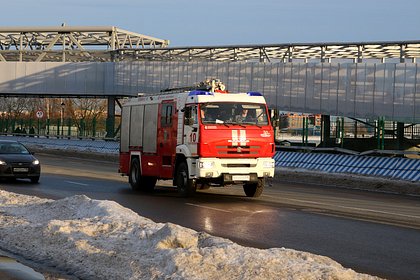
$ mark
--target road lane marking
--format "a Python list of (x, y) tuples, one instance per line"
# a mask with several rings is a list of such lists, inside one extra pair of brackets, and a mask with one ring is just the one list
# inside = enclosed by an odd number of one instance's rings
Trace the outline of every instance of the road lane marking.
[(200, 205), (190, 203), (186, 203), (186, 205), (188, 205), (201, 208), (212, 210), (219, 211), (227, 213), (232, 213), (232, 211), (222, 209), (211, 207)]
[(318, 205), (320, 205), (332, 207), (347, 209), (361, 211), (365, 211), (369, 212), (385, 214), (398, 216), (410, 218), (420, 218), (420, 216), (416, 216), (403, 214), (394, 213), (385, 211), (374, 210), (363, 208), (353, 207), (336, 205), (318, 202), (311, 201), (305, 200), (294, 199), (286, 198), (282, 198), (286, 200), (299, 202), (310, 203)]
[(90, 185), (82, 183), (71, 181), (66, 181), (64, 182), (77, 185), (84, 186), (88, 186)]

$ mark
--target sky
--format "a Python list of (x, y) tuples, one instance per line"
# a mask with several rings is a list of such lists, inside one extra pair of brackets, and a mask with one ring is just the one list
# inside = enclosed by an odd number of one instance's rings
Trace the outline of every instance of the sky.
[(77, 0), (67, 1), (45, 0), (6, 0), (2, 5), (2, 27), (11, 26), (60, 26), (63, 22), (68, 26), (115, 26), (122, 29), (162, 39), (170, 40), (170, 47), (191, 46), (252, 45), (259, 44), (342, 42), (362, 42), (420, 40), (420, 0), (295, 0), (291, 1), (277, 0), (151, 0), (127, 0), (123, 1), (107, 0)]

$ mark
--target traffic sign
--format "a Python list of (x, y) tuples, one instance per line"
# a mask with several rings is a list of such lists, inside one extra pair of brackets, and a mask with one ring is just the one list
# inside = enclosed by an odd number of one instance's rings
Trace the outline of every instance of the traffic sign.
[(44, 112), (42, 110), (38, 110), (36, 113), (37, 118), (39, 118), (39, 119), (43, 117), (44, 116)]

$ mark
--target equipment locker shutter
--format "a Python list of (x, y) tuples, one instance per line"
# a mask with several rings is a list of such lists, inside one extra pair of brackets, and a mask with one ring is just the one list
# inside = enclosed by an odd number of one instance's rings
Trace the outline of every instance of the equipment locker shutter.
[(158, 104), (151, 104), (145, 106), (145, 110), (144, 115), (145, 118), (143, 134), (143, 151), (147, 153), (156, 153), (157, 149), (157, 137), (158, 115)]

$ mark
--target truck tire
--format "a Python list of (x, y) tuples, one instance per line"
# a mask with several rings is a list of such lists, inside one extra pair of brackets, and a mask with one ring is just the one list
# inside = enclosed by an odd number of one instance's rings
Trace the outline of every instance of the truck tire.
[(129, 178), (129, 182), (133, 190), (137, 191), (141, 189), (140, 182), (141, 175), (140, 172), (140, 166), (139, 161), (137, 158), (133, 158), (131, 161), (130, 167)]
[(157, 178), (155, 177), (143, 176), (142, 178), (142, 182), (143, 188), (141, 189), (147, 192), (153, 192), (157, 181)]
[(133, 158), (131, 162), (130, 169), (129, 178), (129, 182), (133, 190), (138, 191), (153, 191), (157, 180), (155, 177), (149, 177), (143, 176), (141, 175), (139, 159), (137, 158)]
[(245, 183), (243, 186), (244, 191), (247, 197), (258, 197), (262, 194), (265, 184), (265, 179), (258, 179), (258, 182), (254, 183)]
[(177, 169), (176, 176), (176, 183), (178, 190), (179, 195), (183, 197), (187, 197), (195, 194), (197, 185), (194, 179), (189, 179), (188, 167), (186, 163), (187, 162), (181, 162), (178, 167)]

